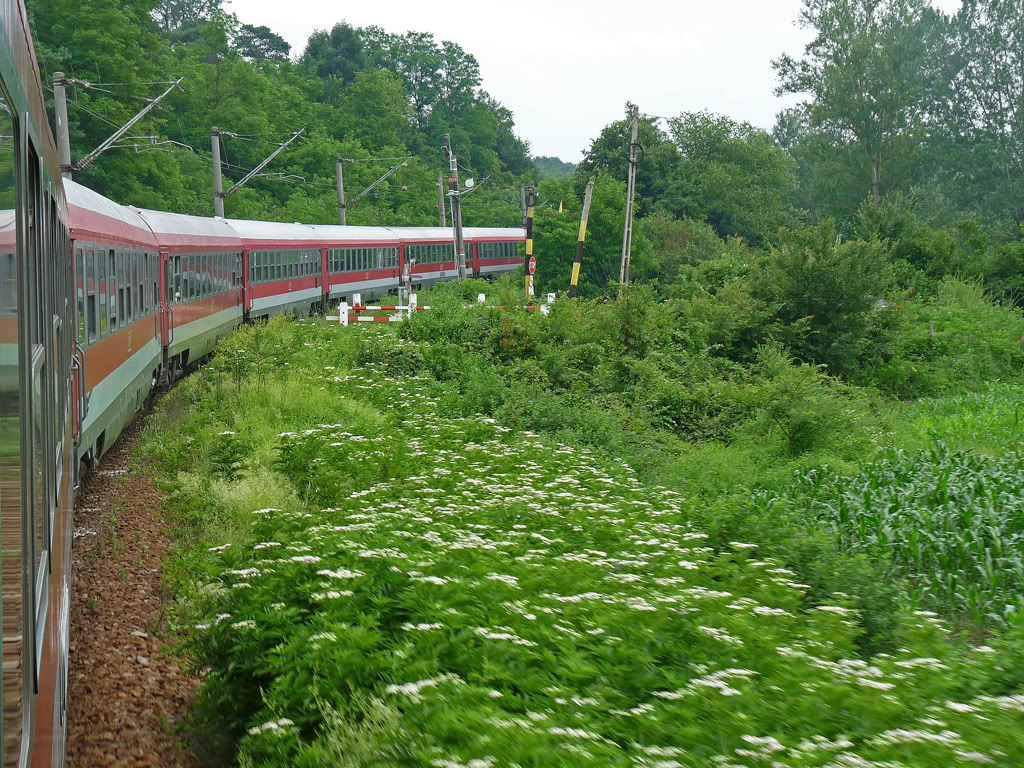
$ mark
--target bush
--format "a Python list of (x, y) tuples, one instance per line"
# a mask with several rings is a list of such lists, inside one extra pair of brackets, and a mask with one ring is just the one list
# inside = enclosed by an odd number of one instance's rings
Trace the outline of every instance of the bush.
[[(901, 332), (892, 338), (892, 357), (887, 361), (870, 364), (854, 378), (862, 382), (874, 384), (887, 393), (902, 398), (918, 397), (963, 389), (980, 390), (988, 381), (1007, 380), (1018, 378), (1024, 366), (1024, 319), (1018, 309), (1000, 305), (987, 298), (979, 282), (946, 277), (934, 298), (907, 302), (897, 306), (901, 319)], [(930, 324), (934, 324), (934, 337), (930, 331)]]
[(893, 330), (889, 315), (875, 309), (892, 287), (887, 246), (880, 240), (841, 241), (834, 220), (829, 219), (816, 226), (783, 233), (780, 247), (772, 249), (755, 278), (752, 287), (755, 296), (777, 307), (775, 337), (787, 344), (797, 358), (805, 362), (824, 365), (834, 375), (849, 375), (875, 360), (886, 359)]

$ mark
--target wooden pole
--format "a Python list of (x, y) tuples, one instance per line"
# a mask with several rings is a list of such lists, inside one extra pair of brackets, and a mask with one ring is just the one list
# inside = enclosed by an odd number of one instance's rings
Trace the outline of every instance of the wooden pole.
[(592, 179), (587, 185), (585, 195), (581, 217), (576, 253), (571, 276), (571, 281), (569, 291), (569, 297), (574, 298), (577, 292), (577, 288), (584, 248), (584, 242), (587, 224), (592, 197), (594, 183)]

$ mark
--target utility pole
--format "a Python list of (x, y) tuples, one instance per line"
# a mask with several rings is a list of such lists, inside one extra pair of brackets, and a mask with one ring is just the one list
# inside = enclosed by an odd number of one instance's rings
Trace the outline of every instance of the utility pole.
[(569, 298), (574, 298), (577, 292), (577, 288), (583, 253), (585, 237), (594, 184), (593, 179), (587, 184), (581, 217), (578, 239), (576, 254), (572, 270), (569, 292)]
[(628, 179), (624, 234), (620, 272), (620, 284), (628, 286), (629, 282), (634, 203), (637, 165), (638, 135), (638, 107), (634, 104), (633, 111), (633, 117), (631, 133), (631, 143), (629, 149), (629, 159), (630, 163)]
[(220, 146), (220, 133), (218, 128), (215, 126), (211, 128), (211, 145), (213, 160), (213, 172), (215, 215), (224, 219), (224, 200), (221, 163)]
[(437, 185), (438, 185), (439, 203), (440, 227), (447, 227), (446, 216), (446, 209), (444, 199), (444, 195), (443, 174), (439, 173)]
[(466, 275), (465, 250), (463, 238), (457, 159), (451, 149), (450, 137), (446, 134), (446, 148), (449, 154), (450, 162), (449, 193), (451, 200), (451, 206), (457, 259), (456, 263), (459, 282), (465, 281)]
[(62, 177), (68, 180), (72, 179), (68, 121), (64, 72), (55, 72), (53, 76), (53, 87), (55, 102), (58, 154), (58, 158)]
[(336, 181), (339, 206), (339, 222), (341, 226), (346, 226), (346, 206), (343, 185), (343, 165), (341, 155), (336, 155)]

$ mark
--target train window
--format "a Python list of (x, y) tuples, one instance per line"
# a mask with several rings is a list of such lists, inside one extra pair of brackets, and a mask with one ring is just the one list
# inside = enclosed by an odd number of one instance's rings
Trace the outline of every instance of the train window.
[(275, 262), (274, 260), (275, 268), (273, 278), (276, 280), (282, 280), (284, 273), (284, 256), (282, 251), (275, 251)]
[(141, 259), (143, 254), (136, 252), (134, 261), (135, 265), (134, 280), (133, 285), (138, 287), (135, 295), (136, 309), (136, 313), (139, 318), (145, 315), (145, 306), (143, 278), (143, 271)]
[(125, 301), (122, 306), (124, 313), (124, 317), (129, 323), (133, 318), (133, 312), (134, 306), (133, 297), (133, 293), (134, 278), (132, 270), (132, 253), (126, 253), (124, 267), (126, 287), (124, 290), (125, 294)]
[(86, 266), (84, 274), (84, 286), (87, 292), (86, 307), (88, 342), (95, 342), (97, 334), (97, 310), (95, 264), (95, 252), (91, 249), (86, 249)]
[(95, 275), (96, 300), (98, 324), (97, 335), (101, 337), (106, 335), (109, 321), (108, 310), (108, 290), (106, 276), (106, 259), (103, 251), (90, 251), (87, 258), (93, 262), (93, 267), (89, 269), (90, 273)]
[(118, 288), (117, 299), (118, 314), (119, 324), (123, 326), (125, 321), (125, 310), (126, 306), (125, 287), (126, 282), (130, 286), (130, 274), (126, 274), (126, 263), (123, 252), (118, 251), (116, 260), (117, 288)]
[(287, 271), (285, 277), (292, 278), (297, 276), (296, 263), (296, 258), (297, 252), (293, 250), (286, 251), (287, 259)]
[(126, 312), (129, 320), (135, 319), (140, 313), (140, 297), (136, 288), (138, 280), (137, 258), (137, 254), (132, 251), (126, 254), (129, 264), (127, 276), (131, 279), (127, 287), (128, 305)]
[[(77, 323), (77, 335), (79, 344), (85, 344), (87, 340), (86, 333), (85, 302), (85, 289), (86, 283), (84, 270), (85, 266), (84, 254), (82, 248), (77, 248), (75, 254), (75, 272)], [(0, 299), (0, 304), (5, 304), (6, 299)], [(12, 258), (13, 263), (13, 254), (10, 254)]]
[(108, 288), (109, 297), (108, 302), (108, 309), (110, 313), (110, 318), (109, 329), (112, 331), (119, 326), (117, 313), (118, 303), (118, 296), (117, 292), (120, 285), (120, 269), (119, 260), (115, 252), (112, 248), (109, 253)]
[(23, 397), (18, 384), (21, 364), (15, 343), (8, 347), (7, 333), (17, 340), (21, 324), (25, 322), (18, 308), (16, 254), (18, 248), (19, 226), (16, 203), (15, 177), (21, 143), (16, 120), (17, 107), (9, 105), (0, 90), (0, 133), (4, 138), (0, 143), (0, 208), (4, 209), (4, 221), (2, 226), (4, 283), (0, 295), (4, 340), (3, 372), (0, 376), (0, 412), (4, 421), (4, 456), (0, 466), (0, 503), (3, 513), (0, 525), (2, 552), (1, 587), (0, 594), (3, 638), (2, 697), (3, 732), (2, 757), (4, 765), (18, 765), (21, 742), (18, 727), (23, 723), (24, 705), (29, 699), (24, 693), (24, 660), (28, 658), (28, 647), (24, 640), (24, 596), (23, 525), (21, 511), (21, 470), (27, 457), (20, 454), (21, 448), (18, 419)]

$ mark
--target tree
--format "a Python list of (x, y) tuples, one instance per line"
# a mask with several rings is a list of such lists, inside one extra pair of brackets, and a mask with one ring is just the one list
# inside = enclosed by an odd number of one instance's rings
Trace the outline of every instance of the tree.
[(160, 0), (155, 5), (152, 12), (153, 18), (159, 23), (162, 30), (167, 33), (208, 20), (217, 12), (222, 10), (223, 0)]
[(375, 70), (371, 72), (357, 72), (354, 83), (342, 93), (338, 123), (344, 134), (358, 139), (362, 145), (372, 152), (378, 152), (385, 147), (397, 148), (403, 151), (410, 125), (411, 111), (400, 80), (396, 75), (385, 70)]
[(247, 59), (255, 61), (289, 61), (291, 46), (280, 36), (273, 32), (266, 26), (254, 26), (243, 23), (235, 40), (235, 46), (241, 56)]
[(949, 26), (950, 51), (944, 60), (946, 64), (945, 90), (938, 106), (943, 112), (937, 126), (943, 129), (949, 146), (948, 162), (955, 170), (960, 189), (967, 192), (965, 204), (979, 213), (995, 212), (1014, 221), (1013, 232), (1017, 234), (1024, 219), (1024, 57), (1024, 14), (1019, 0), (965, 0)]
[(798, 22), (801, 26), (815, 30), (817, 36), (806, 46), (804, 59), (797, 60), (786, 54), (772, 62), (780, 81), (775, 93), (810, 94), (807, 113), (812, 125), (827, 132), (838, 145), (854, 142), (860, 146), (869, 163), (871, 196), (877, 203), (881, 197), (883, 161), (897, 137), (919, 131), (925, 103), (920, 74), (925, 68), (927, 49), (924, 40), (924, 21), (934, 15), (926, 0), (805, 0)]
[(772, 249), (752, 280), (754, 297), (776, 308), (776, 337), (786, 342), (800, 361), (827, 365), (831, 373), (841, 375), (856, 373), (864, 364), (885, 354), (886, 329), (897, 312), (876, 308), (891, 286), (888, 246), (878, 239), (843, 241), (831, 219), (813, 226), (784, 233), (780, 247)]
[[(636, 215), (641, 218), (653, 211), (656, 201), (665, 200), (668, 195), (668, 179), (678, 161), (676, 149), (665, 132), (657, 124), (657, 118), (640, 114), (638, 142), (643, 148), (638, 165), (636, 197)], [(607, 125), (593, 141), (577, 167), (577, 194), (581, 196), (587, 179), (598, 173), (607, 173), (624, 184), (627, 180), (629, 161), (629, 147), (631, 136), (632, 104), (626, 103), (626, 118)]]
[(365, 59), (362, 42), (359, 31), (346, 22), (339, 22), (332, 27), (330, 31), (318, 30), (313, 32), (299, 61), (300, 66), (324, 79), (336, 77), (346, 85), (354, 81), (356, 73), (365, 69)]
[(677, 217), (705, 218), (721, 237), (738, 236), (758, 245), (769, 239), (779, 227), (795, 223), (795, 214), (789, 201), (795, 189), (795, 163), (765, 132), (746, 123), (737, 123), (725, 117), (705, 112), (687, 112), (670, 121), (670, 134), (677, 152), (677, 164), (670, 176), (670, 190), (664, 205)]
[(539, 178), (557, 178), (574, 173), (576, 166), (571, 163), (563, 161), (559, 158), (554, 156), (538, 156), (533, 158)]

